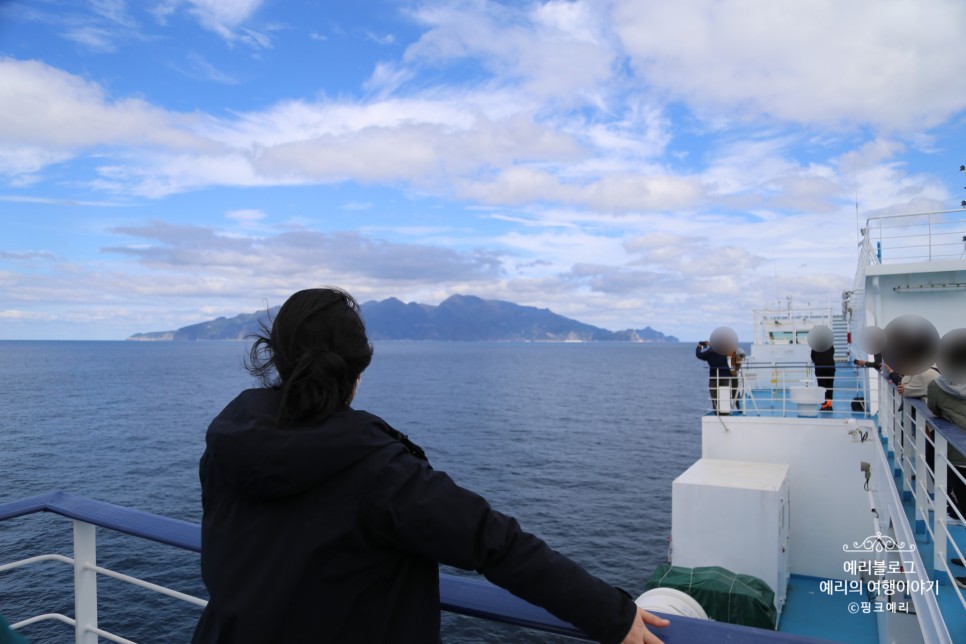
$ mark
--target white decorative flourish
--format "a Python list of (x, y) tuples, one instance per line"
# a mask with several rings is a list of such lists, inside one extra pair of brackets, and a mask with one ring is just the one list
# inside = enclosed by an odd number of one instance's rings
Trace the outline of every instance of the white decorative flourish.
[(893, 537), (876, 532), (876, 534), (865, 538), (861, 543), (857, 542), (853, 542), (853, 548), (849, 548), (847, 544), (843, 546), (843, 551), (848, 552), (882, 552), (886, 551), (895, 552), (914, 552), (916, 548), (915, 544), (911, 544), (907, 549), (905, 542), (897, 542)]

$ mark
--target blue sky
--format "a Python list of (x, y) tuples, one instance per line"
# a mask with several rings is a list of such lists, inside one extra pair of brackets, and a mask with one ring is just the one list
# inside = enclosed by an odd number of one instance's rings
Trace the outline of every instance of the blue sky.
[(33, 0), (0, 2), (0, 339), (113, 339), (261, 309), (308, 285), (339, 284), (362, 301), (391, 297), (434, 305), (456, 292), (538, 306), (611, 330), (651, 326), (686, 339), (706, 338), (716, 326), (729, 325), (750, 341), (751, 310), (792, 296), (797, 304), (836, 305), (854, 276), (858, 220), (867, 216), (958, 208), (963, 197), (966, 130), (966, 4), (959, 0), (773, 2), (766, 0), (599, 0), (594, 2), (177, 0)]

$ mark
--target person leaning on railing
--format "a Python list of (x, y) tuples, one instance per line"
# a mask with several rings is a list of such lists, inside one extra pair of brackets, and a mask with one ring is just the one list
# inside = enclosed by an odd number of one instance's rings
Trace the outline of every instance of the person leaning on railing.
[[(949, 420), (962, 429), (966, 429), (966, 383), (956, 383), (941, 374), (927, 386), (927, 407), (937, 416)], [(951, 445), (947, 443), (947, 454), (950, 470), (947, 475), (947, 487), (951, 499), (961, 515), (966, 515), (966, 484), (959, 476), (966, 476), (966, 457)], [(957, 521), (960, 519), (950, 511), (949, 517)], [(960, 473), (958, 477), (953, 469)]]
[(875, 369), (885, 376), (894, 386), (899, 387), (904, 376), (898, 372), (894, 371), (889, 365), (883, 362), (882, 353), (873, 355), (873, 361), (868, 361), (861, 359), (854, 360), (854, 364), (859, 367)]
[(439, 563), (479, 572), (495, 584), (569, 622), (599, 641), (656, 644), (660, 641), (645, 625), (664, 627), (669, 622), (640, 609), (626, 593), (602, 581), (522, 528), (516, 520), (491, 508), (487, 501), (431, 467), (422, 449), (378, 417), (349, 406), (373, 354), (355, 299), (339, 289), (309, 289), (293, 294), (279, 310), (270, 329), (263, 329), (251, 349), (249, 368), (265, 386), (244, 391), (210, 423), (200, 467), (203, 510), (201, 568), (210, 599), (194, 632), (193, 643), (319, 643), (440, 642)]
[(935, 366), (931, 366), (923, 372), (912, 375), (906, 375), (902, 376), (897, 388), (900, 395), (907, 398), (913, 398), (926, 399), (929, 384), (939, 377), (940, 375)]

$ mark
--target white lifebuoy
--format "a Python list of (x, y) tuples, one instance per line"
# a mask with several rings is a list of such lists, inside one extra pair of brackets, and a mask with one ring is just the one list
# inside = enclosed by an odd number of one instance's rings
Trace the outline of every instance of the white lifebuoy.
[(699, 602), (685, 592), (672, 588), (662, 587), (648, 590), (637, 598), (635, 602), (639, 607), (647, 611), (688, 617), (705, 620), (709, 619), (707, 614)]

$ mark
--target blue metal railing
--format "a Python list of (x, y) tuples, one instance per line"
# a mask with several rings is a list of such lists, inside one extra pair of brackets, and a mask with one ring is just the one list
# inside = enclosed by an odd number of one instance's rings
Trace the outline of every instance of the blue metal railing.
[[(929, 562), (936, 578), (952, 578), (947, 559), (947, 540), (950, 536), (946, 517), (959, 513), (949, 496), (950, 477), (961, 476), (952, 465), (947, 450), (951, 449), (966, 455), (966, 431), (948, 420), (934, 416), (925, 401), (916, 398), (904, 398), (899, 395), (894, 385), (884, 378), (879, 378), (881, 403), (879, 415), (889, 455), (893, 458), (898, 492), (914, 503), (914, 527), (918, 534), (928, 533), (935, 546), (935, 561)], [(959, 597), (962, 610), (966, 612), (966, 599), (958, 588), (953, 588)], [(931, 446), (933, 464), (927, 461), (927, 452)], [(954, 548), (959, 548), (955, 540), (950, 538), (948, 544)], [(964, 552), (956, 551), (953, 556), (962, 559)]]
[[(45, 555), (0, 566), (0, 573), (39, 560), (56, 560), (74, 564), (75, 568), (113, 576), (157, 591), (159, 587), (101, 568), (77, 555), (79, 527), (93, 538), (94, 526), (104, 528), (194, 552), (200, 552), (200, 525), (90, 499), (59, 491), (22, 500), (0, 504), (0, 522), (39, 512), (49, 512), (72, 519), (75, 526), (75, 559), (58, 555)], [(484, 580), (440, 574), (441, 607), (446, 611), (585, 640), (587, 636), (570, 624)], [(671, 625), (659, 631), (659, 636), (667, 644), (726, 642), (814, 644), (827, 641), (752, 628), (671, 615)], [(76, 626), (78, 642), (96, 642), (98, 635), (116, 642), (130, 642), (126, 639), (96, 628), (96, 611), (93, 619), (47, 614), (20, 621), (15, 627), (19, 627), (45, 619), (54, 619)], [(204, 604), (202, 600), (164, 589), (174, 596)], [(91, 591), (75, 586), (75, 595)], [(81, 612), (80, 604), (75, 600), (76, 611)]]

